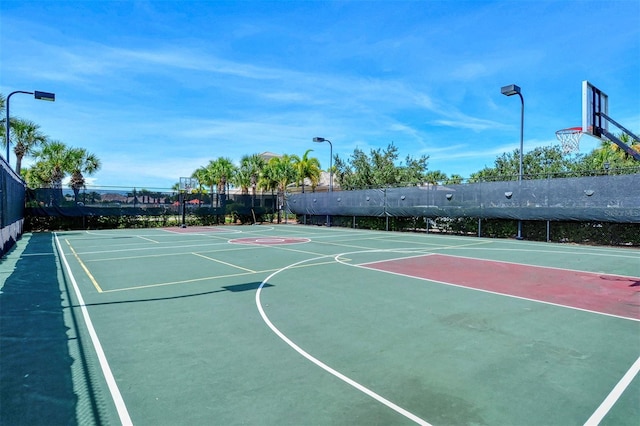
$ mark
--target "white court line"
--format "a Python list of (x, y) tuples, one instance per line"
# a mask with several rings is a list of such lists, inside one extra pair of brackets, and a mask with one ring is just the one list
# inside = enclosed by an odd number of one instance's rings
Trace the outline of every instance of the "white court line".
[(104, 376), (119, 416), (121, 424), (128, 426), (133, 424), (123, 399), (116, 382), (109, 365), (105, 354), (91, 320), (83, 298), (76, 281), (65, 256), (56, 232), (54, 234), (57, 248), (75, 292), (85, 323), (95, 350)]
[(278, 273), (297, 266), (303, 263), (320, 259), (325, 258), (332, 255), (322, 256), (317, 258), (304, 260), (290, 265), (276, 271), (263, 280), (258, 289), (255, 297), (257, 308), (263, 320), (272, 331), (288, 345), (305, 358), (324, 370), (341, 380), (409, 419), (418, 424), (425, 426), (431, 426), (429, 423), (412, 413), (390, 401), (348, 377), (329, 366), (311, 355), (296, 344), (279, 330), (269, 319), (262, 306), (260, 298), (262, 289), (269, 280)]
[(142, 239), (144, 240), (158, 244), (159, 244), (159, 241), (154, 240), (149, 238), (138, 235), (136, 235), (136, 238)]
[(633, 380), (640, 370), (640, 357), (639, 357), (616, 385), (590, 418), (586, 421), (585, 426), (594, 426), (599, 424)]
[(217, 259), (197, 253), (193, 252), (191, 254), (202, 258), (216, 262), (222, 264), (235, 268), (243, 270), (251, 273), (255, 273), (256, 271), (236, 265)]

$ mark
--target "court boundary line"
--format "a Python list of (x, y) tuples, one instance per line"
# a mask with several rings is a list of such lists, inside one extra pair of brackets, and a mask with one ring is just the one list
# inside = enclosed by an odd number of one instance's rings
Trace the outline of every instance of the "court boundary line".
[(615, 404), (626, 389), (633, 380), (640, 370), (640, 357), (635, 361), (632, 365), (618, 382), (589, 419), (585, 422), (585, 426), (597, 426), (604, 418)]
[(112, 372), (104, 351), (92, 322), (82, 295), (60, 243), (57, 233), (54, 233), (57, 248), (74, 290), (86, 327), (88, 331), (102, 371), (119, 417), (122, 424), (128, 426), (133, 424), (124, 401)]
[(428, 422), (380, 395), (345, 375), (334, 369), (307, 352), (290, 339), (275, 326), (270, 320), (263, 309), (260, 296), (263, 288), (273, 276), (288, 269), (296, 267), (303, 263), (333, 256), (334, 255), (324, 255), (319, 257), (300, 261), (281, 268), (275, 271), (262, 281), (256, 292), (255, 300), (257, 308), (265, 324), (282, 340), (289, 346), (309, 361), (339, 379), (384, 405), (416, 423), (425, 426), (432, 426)]

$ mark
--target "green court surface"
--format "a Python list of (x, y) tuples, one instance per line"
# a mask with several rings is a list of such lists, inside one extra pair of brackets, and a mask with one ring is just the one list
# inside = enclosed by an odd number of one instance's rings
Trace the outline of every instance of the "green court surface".
[(27, 234), (0, 264), (1, 374), (0, 424), (271, 425), (397, 425), (406, 424), (459, 425), (638, 425), (640, 420), (640, 254), (637, 249), (597, 247), (411, 233), (382, 232), (295, 225), (262, 225), (189, 228), (87, 231)]

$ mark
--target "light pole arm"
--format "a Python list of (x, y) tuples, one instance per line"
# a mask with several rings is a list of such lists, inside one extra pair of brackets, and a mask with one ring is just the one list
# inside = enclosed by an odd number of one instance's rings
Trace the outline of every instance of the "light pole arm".
[(320, 137), (314, 137), (312, 140), (317, 143), (327, 142), (330, 146), (330, 165), (329, 170), (330, 174), (329, 191), (329, 192), (333, 192), (333, 180), (332, 161), (333, 157), (332, 150), (332, 144), (330, 140)]
[(55, 101), (55, 94), (53, 93), (37, 91), (33, 92), (25, 91), (14, 91), (9, 94), (6, 99), (6, 114), (5, 131), (6, 153), (6, 160), (7, 164), (10, 164), (9, 156), (10, 154), (10, 99), (12, 95), (17, 94), (27, 94), (34, 95), (35, 98), (40, 100)]
[(6, 99), (6, 109), (5, 132), (6, 154), (6, 160), (7, 164), (10, 164), (9, 156), (10, 154), (10, 99), (12, 95), (17, 94), (29, 94), (33, 95), (35, 92), (19, 91), (14, 91), (9, 94)]
[(521, 115), (520, 136), (520, 140), (519, 163), (519, 180), (522, 180), (523, 176), (523, 149), (524, 127), (524, 99), (521, 93), (518, 93), (521, 100)]

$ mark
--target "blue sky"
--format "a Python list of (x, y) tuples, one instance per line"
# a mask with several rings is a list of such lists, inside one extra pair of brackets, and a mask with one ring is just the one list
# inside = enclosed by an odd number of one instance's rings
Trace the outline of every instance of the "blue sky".
[[(520, 98), (501, 96), (500, 87), (514, 83), (521, 87), (525, 101), (524, 151), (556, 143), (555, 130), (581, 125), (581, 82), (587, 79), (609, 95), (610, 115), (630, 130), (640, 132), (640, 2), (635, 1), (277, 1), (80, 1), (4, 1), (0, 2), (0, 92), (43, 90), (56, 93), (56, 103), (40, 102), (25, 94), (11, 97), (11, 115), (34, 120), (48, 136), (72, 146), (85, 148), (102, 159), (102, 169), (89, 180), (94, 185), (166, 189), (219, 155), (238, 162), (242, 155), (267, 151), (301, 155), (309, 148), (326, 169), (329, 162), (329, 144), (313, 144), (314, 135), (332, 140), (334, 153), (346, 159), (357, 147), (367, 152), (395, 143), (402, 157), (429, 155), (429, 169), (465, 176), (493, 164), (496, 156), (519, 147)], [(599, 142), (583, 136), (580, 152), (590, 152)]]

